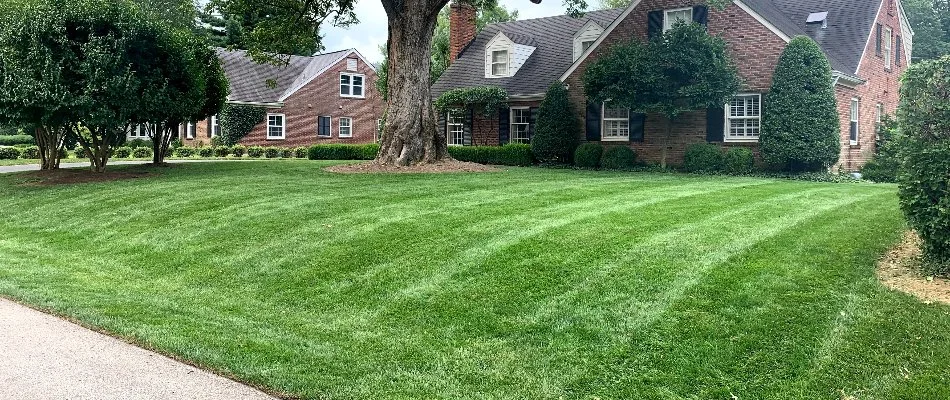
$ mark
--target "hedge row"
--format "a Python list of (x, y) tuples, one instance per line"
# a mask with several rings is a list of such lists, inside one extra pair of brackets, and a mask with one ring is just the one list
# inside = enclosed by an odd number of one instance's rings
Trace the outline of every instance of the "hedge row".
[(458, 161), (497, 165), (518, 166), (530, 166), (534, 164), (534, 156), (530, 145), (524, 144), (509, 144), (502, 146), (453, 146), (448, 148), (449, 154)]
[(233, 146), (197, 147), (178, 147), (173, 152), (174, 157), (182, 158), (199, 157), (203, 158), (216, 157), (220, 158), (229, 157), (240, 158), (246, 156), (249, 158), (306, 158), (308, 149), (304, 147), (291, 148), (252, 146), (248, 147), (241, 145)]
[(746, 148), (738, 148), (724, 149), (720, 146), (713, 144), (704, 144), (700, 143), (689, 146), (684, 155), (683, 169), (687, 172), (722, 173), (739, 175), (752, 173), (755, 166), (755, 160), (753, 152)]
[(380, 148), (378, 144), (353, 145), (345, 144), (319, 144), (309, 147), (307, 157), (311, 160), (372, 160), (376, 158)]
[(0, 135), (0, 146), (30, 145), (35, 144), (33, 136), (27, 135)]
[(596, 169), (600, 168), (614, 170), (629, 170), (636, 167), (636, 155), (634, 151), (628, 147), (624, 146), (615, 146), (605, 147), (598, 144), (590, 143), (586, 143), (577, 148), (574, 155), (575, 165), (577, 168), (588, 169)]

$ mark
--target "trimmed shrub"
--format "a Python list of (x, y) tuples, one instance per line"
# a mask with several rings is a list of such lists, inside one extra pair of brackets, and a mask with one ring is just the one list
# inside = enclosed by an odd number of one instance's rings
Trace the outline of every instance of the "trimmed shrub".
[(897, 181), (901, 160), (900, 152), (902, 137), (900, 133), (895, 120), (885, 117), (879, 129), (878, 136), (875, 147), (876, 151), (873, 157), (865, 163), (861, 170), (862, 178), (868, 180), (876, 182), (895, 182)]
[(636, 166), (636, 156), (634, 151), (628, 147), (624, 146), (612, 146), (605, 149), (601, 159), (601, 165), (604, 169), (617, 170), (629, 170)]
[(125, 146), (133, 149), (143, 147), (152, 148), (152, 141), (143, 139), (133, 139), (126, 142)]
[(206, 158), (208, 157), (212, 157), (214, 154), (214, 148), (210, 147), (198, 147), (196, 150), (196, 154), (200, 157)]
[(762, 121), (760, 141), (760, 151), (765, 162), (776, 169), (790, 171), (818, 171), (832, 166), (838, 159), (840, 151), (840, 122), (838, 114), (830, 64), (818, 44), (808, 37), (798, 36), (789, 43), (777, 64)]
[(19, 158), (21, 154), (21, 150), (15, 147), (0, 147), (0, 160), (7, 159), (11, 160)]
[(377, 156), (380, 146), (377, 144), (357, 145), (343, 144), (320, 144), (311, 146), (308, 150), (308, 158), (311, 160), (373, 160)]
[(723, 171), (724, 159), (723, 149), (718, 145), (706, 143), (698, 143), (688, 146), (684, 154), (684, 158), (683, 169), (688, 172), (718, 172)]
[(75, 158), (80, 159), (84, 159), (88, 158), (88, 156), (85, 150), (82, 146), (78, 145), (73, 149), (73, 154)]
[(40, 151), (38, 146), (28, 146), (21, 149), (21, 157), (24, 159), (40, 159)]
[(898, 180), (900, 203), (909, 223), (918, 233), (923, 241), (923, 255), (925, 268), (931, 273), (941, 275), (950, 275), (950, 107), (947, 107), (946, 93), (950, 92), (950, 56), (945, 56), (937, 60), (923, 62), (911, 66), (904, 74), (900, 95), (901, 103), (898, 109), (898, 118), (902, 139), (900, 152), (902, 165)]
[(293, 149), (293, 157), (296, 158), (307, 158), (308, 154), (308, 149), (305, 147), (298, 147)]
[(195, 148), (186, 146), (176, 148), (173, 152), (173, 156), (181, 158), (187, 158), (195, 156)]
[(151, 158), (153, 155), (153, 150), (149, 147), (138, 147), (133, 149), (131, 154), (133, 158)]
[(35, 144), (34, 138), (29, 135), (0, 135), (0, 146), (4, 146), (25, 145), (31, 145)]
[(246, 152), (247, 154), (247, 147), (246, 147), (242, 145), (235, 145), (231, 147), (230, 152), (234, 157), (243, 157)]
[(604, 150), (603, 146), (593, 143), (586, 143), (579, 146), (576, 150), (574, 156), (574, 164), (577, 168), (588, 169), (595, 169), (599, 168)]
[(252, 146), (247, 148), (247, 153), (248, 157), (253, 158), (259, 158), (263, 156), (264, 154), (264, 148), (260, 146)]
[(126, 146), (122, 146), (115, 149), (112, 156), (114, 158), (129, 158), (132, 153), (132, 148)]
[(523, 166), (528, 166), (533, 165), (534, 159), (530, 144), (508, 144), (503, 146), (457, 146), (449, 147), (449, 154), (458, 161), (469, 162), (492, 165)]
[(264, 154), (266, 158), (279, 158), (281, 154), (281, 149), (277, 147), (266, 147), (264, 151)]
[(231, 150), (232, 149), (228, 146), (218, 146), (213, 148), (214, 150), (213, 152), (215, 157), (226, 157), (230, 154)]
[(573, 104), (570, 100), (564, 84), (558, 81), (551, 85), (537, 112), (535, 131), (531, 139), (531, 147), (535, 158), (544, 163), (555, 163), (568, 164), (579, 144), (580, 126), (575, 114)]
[(281, 148), (280, 150), (280, 154), (281, 158), (293, 158), (294, 156), (294, 150), (290, 148)]
[(748, 174), (754, 171), (755, 165), (755, 158), (753, 153), (750, 149), (739, 147), (728, 149), (722, 156), (722, 171), (730, 174), (739, 175)]

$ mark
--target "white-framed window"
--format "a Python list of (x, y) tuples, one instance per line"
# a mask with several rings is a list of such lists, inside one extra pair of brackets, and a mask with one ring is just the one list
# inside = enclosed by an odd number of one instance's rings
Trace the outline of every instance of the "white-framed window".
[(883, 123), (884, 107), (883, 103), (878, 102), (876, 106), (875, 125), (875, 140), (879, 140), (880, 131)]
[(139, 124), (130, 128), (127, 137), (132, 138), (147, 138), (148, 136), (147, 126), (143, 124)]
[(742, 94), (732, 98), (726, 106), (725, 113), (726, 121), (724, 141), (729, 142), (753, 142), (758, 141), (760, 135), (761, 127), (762, 108), (761, 103), (761, 94)]
[(284, 114), (275, 114), (267, 114), (267, 139), (285, 139), (285, 124), (286, 122)]
[(318, 116), (317, 137), (331, 137), (332, 135), (331, 124), (332, 120), (330, 116)]
[(220, 135), (221, 134), (221, 130), (219, 122), (219, 119), (217, 115), (213, 115), (211, 118), (211, 136), (212, 138)]
[(850, 108), (850, 128), (849, 139), (850, 145), (857, 145), (859, 141), (859, 128), (860, 106), (860, 99), (856, 98), (852, 98)]
[(664, 10), (664, 19), (663, 32), (665, 33), (681, 22), (686, 23), (691, 23), (693, 20), (693, 8), (682, 8), (678, 9)]
[(464, 129), (465, 131), (464, 122), (465, 124), (464, 110), (457, 109), (448, 111), (446, 116), (447, 130), (446, 128), (447, 138), (447, 142), (449, 146), (464, 146)]
[(530, 109), (526, 107), (512, 107), (510, 110), (510, 142), (526, 144), (530, 143)]
[(495, 50), (491, 52), (491, 76), (508, 76), (509, 59), (509, 55), (508, 50)]
[(892, 28), (888, 27), (884, 27), (884, 38), (883, 42), (884, 50), (883, 50), (885, 66), (886, 69), (891, 69), (892, 65), (892, 53), (893, 41)]
[(189, 139), (195, 139), (196, 135), (196, 123), (194, 122), (187, 122), (186, 125), (186, 138)]
[(601, 141), (629, 141), (630, 137), (630, 112), (628, 108), (623, 108), (611, 107), (604, 101), (602, 109), (602, 128)]
[(595, 40), (589, 40), (585, 41), (581, 41), (581, 51), (582, 55), (585, 52), (594, 44)]
[(352, 129), (353, 129), (352, 124), (352, 118), (348, 117), (338, 117), (339, 133), (339, 138), (348, 138), (353, 136)]
[(364, 88), (365, 76), (361, 74), (347, 73), (341, 73), (340, 82), (340, 97), (364, 98)]

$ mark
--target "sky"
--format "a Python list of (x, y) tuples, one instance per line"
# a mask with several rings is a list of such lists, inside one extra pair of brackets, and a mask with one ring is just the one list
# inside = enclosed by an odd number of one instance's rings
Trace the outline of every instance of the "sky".
[[(385, 12), (379, 0), (359, 0), (355, 7), (355, 12), (361, 23), (345, 28), (341, 28), (329, 26), (322, 27), (321, 31), (324, 35), (323, 44), (327, 52), (355, 48), (370, 62), (379, 62), (383, 58), (378, 46), (385, 44), (387, 37), (387, 21)], [(534, 4), (527, 0), (498, 0), (500, 4), (510, 10), (517, 9), (519, 13), (519, 20), (530, 19), (564, 14), (565, 8), (561, 1), (555, 0), (545, 0), (540, 4)]]

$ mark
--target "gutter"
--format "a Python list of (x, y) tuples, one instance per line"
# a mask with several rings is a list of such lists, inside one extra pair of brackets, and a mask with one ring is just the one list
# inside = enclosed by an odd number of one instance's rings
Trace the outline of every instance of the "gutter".
[(866, 83), (866, 80), (854, 75), (848, 74), (838, 71), (832, 71), (833, 79), (833, 85), (835, 86), (840, 85), (852, 88)]
[(537, 93), (539, 94), (517, 95), (513, 95), (509, 96), (509, 100), (514, 101), (543, 101), (546, 95), (545, 93)]
[(281, 108), (284, 106), (284, 102), (253, 102), (237, 101), (229, 100), (225, 102), (233, 105), (241, 105), (261, 107), (268, 108)]

